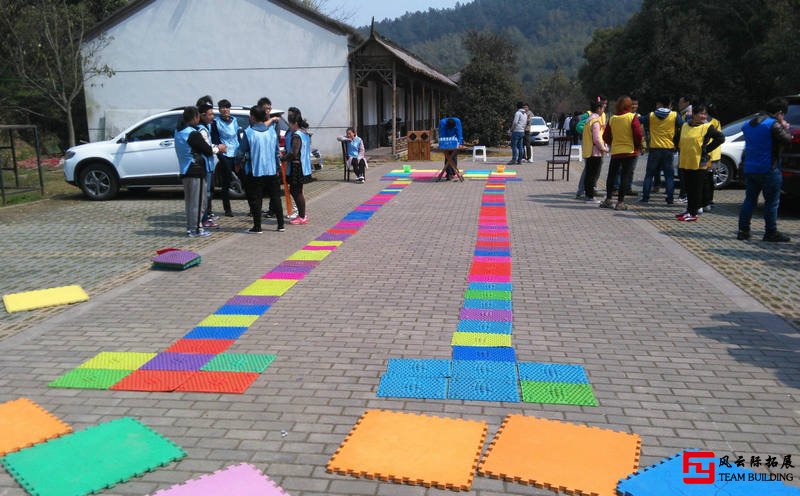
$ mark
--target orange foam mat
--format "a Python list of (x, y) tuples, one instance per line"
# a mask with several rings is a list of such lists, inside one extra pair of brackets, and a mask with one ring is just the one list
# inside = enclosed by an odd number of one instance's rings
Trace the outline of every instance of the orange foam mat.
[(487, 424), (483, 422), (380, 410), (366, 411), (328, 462), (327, 471), (341, 474), (400, 483), (460, 491), (466, 491), (470, 489), (487, 430)]
[(638, 469), (641, 439), (638, 435), (515, 414), (507, 416), (481, 463), (478, 473), (483, 476), (517, 482), (568, 494), (600, 496), (616, 496), (616, 483)]
[(73, 431), (71, 427), (31, 400), (26, 398), (21, 398), (0, 404), (0, 456), (58, 437)]

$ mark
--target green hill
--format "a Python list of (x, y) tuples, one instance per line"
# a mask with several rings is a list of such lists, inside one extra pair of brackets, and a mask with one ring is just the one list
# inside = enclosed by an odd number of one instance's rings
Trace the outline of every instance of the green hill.
[(409, 13), (399, 18), (374, 23), (377, 32), (395, 41), (448, 74), (457, 73), (469, 60), (459, 41), (468, 29), (487, 30), (504, 34), (517, 45), (518, 73), (524, 88), (530, 88), (543, 76), (550, 74), (558, 66), (568, 77), (574, 77), (583, 62), (583, 49), (590, 42), (594, 29), (624, 24), (641, 6), (642, 0), (476, 0), (447, 9), (430, 9), (424, 12)]

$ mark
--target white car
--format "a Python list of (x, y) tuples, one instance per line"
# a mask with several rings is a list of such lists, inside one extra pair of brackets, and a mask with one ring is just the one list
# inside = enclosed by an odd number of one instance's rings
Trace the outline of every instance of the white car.
[[(63, 160), (65, 182), (79, 187), (90, 200), (109, 200), (114, 198), (122, 188), (146, 190), (152, 187), (181, 186), (177, 158), (174, 147), (174, 131), (182, 115), (183, 107), (151, 116), (135, 124), (109, 140), (79, 145), (68, 149)], [(231, 198), (238, 199), (244, 198), (245, 194), (239, 177), (233, 172), (229, 192)], [(238, 120), (240, 127), (245, 128), (249, 126), (249, 109), (242, 107), (233, 107), (230, 114)], [(318, 151), (312, 149), (312, 164), (316, 171), (322, 168)], [(288, 124), (282, 117), (279, 123), (281, 130), (281, 147)], [(283, 111), (273, 109), (271, 115), (281, 115)]]
[(721, 131), (725, 136), (725, 142), (721, 147), (721, 158), (719, 164), (713, 168), (715, 189), (720, 189), (730, 185), (734, 182), (741, 180), (742, 160), (745, 144), (744, 136), (741, 130), (743, 125), (752, 119), (756, 115), (754, 114), (728, 124), (722, 127)]
[(539, 116), (533, 116), (531, 119), (531, 124), (529, 128), (530, 134), (531, 144), (548, 144), (550, 136), (550, 129), (545, 120)]

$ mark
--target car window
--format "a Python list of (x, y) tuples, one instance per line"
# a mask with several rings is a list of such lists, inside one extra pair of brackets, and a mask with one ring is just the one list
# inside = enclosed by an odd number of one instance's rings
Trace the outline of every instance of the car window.
[(747, 122), (751, 120), (756, 114), (752, 114), (732, 122), (722, 127), (721, 131), (726, 138), (730, 137), (742, 131), (742, 126)]
[(784, 117), (786, 121), (795, 126), (800, 125), (800, 104), (794, 104), (796, 105), (789, 104), (787, 112)]
[(533, 117), (531, 121), (531, 124), (534, 125), (546, 125), (546, 123), (543, 118), (539, 117)]
[(235, 117), (237, 120), (238, 124), (240, 128), (244, 129), (248, 128), (250, 124), (249, 120), (249, 116), (243, 115), (236, 115)]
[(126, 140), (130, 142), (137, 141), (142, 141), (162, 139), (170, 139), (174, 137), (174, 133), (180, 116), (174, 115), (169, 115), (153, 119), (143, 124), (129, 133)]

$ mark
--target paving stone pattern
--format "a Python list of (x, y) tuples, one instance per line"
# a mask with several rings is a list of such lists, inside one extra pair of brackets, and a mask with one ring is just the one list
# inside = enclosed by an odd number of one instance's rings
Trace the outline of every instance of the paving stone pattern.
[[(377, 398), (376, 388), (389, 358), (449, 358), (474, 246), (483, 182), (415, 183), (373, 216), (369, 223), (285, 294), (228, 352), (274, 354), (277, 358), (244, 395), (229, 395), (53, 389), (47, 383), (101, 351), (161, 351), (242, 288), (242, 284), (278, 264), (386, 185), (374, 179), (363, 185), (336, 183), (309, 201), (310, 224), (260, 236), (221, 235), (197, 244), (181, 237), (179, 198), (133, 199), (101, 204), (70, 200), (34, 206), (14, 215), (1, 211), (4, 266), (25, 265), (11, 278), (3, 276), (3, 290), (27, 284), (57, 285), (72, 272), (84, 274), (86, 287), (111, 279), (113, 265), (127, 263), (129, 278), (82, 304), (27, 324), (22, 331), (0, 342), (0, 402), (26, 395), (77, 429), (129, 415), (163, 433), (187, 451), (185, 459), (103, 493), (139, 496), (239, 462), (252, 463), (293, 495), (435, 495), (444, 491), (404, 486), (325, 473), (325, 464), (365, 410), (379, 408), (487, 421), (489, 442), (509, 412), (574, 422), (641, 435), (643, 467), (692, 446), (732, 455), (800, 456), (798, 330), (740, 290), (677, 242), (679, 234), (664, 235), (658, 222), (671, 221), (671, 210), (651, 223), (641, 218), (638, 210), (612, 212), (573, 200), (577, 180), (544, 182), (544, 163), (518, 166), (523, 181), (508, 184), (506, 199), (514, 253), (514, 343), (519, 361), (580, 364), (591, 381), (599, 407), (469, 401)], [(130, 272), (157, 248), (173, 243), (200, 251), (204, 263), (186, 272)], [(553, 494), (545, 490), (476, 476), (470, 494), (483, 496)], [(771, 270), (783, 271), (797, 293), (797, 266), (783, 266), (762, 252)], [(5, 472), (0, 472), (0, 495), (17, 496), (25, 493)], [(676, 226), (682, 232), (711, 232), (716, 221), (703, 219), (692, 226)], [(736, 226), (729, 225), (724, 241), (719, 234), (699, 235), (691, 239), (727, 243)], [(781, 219), (781, 227), (795, 236), (795, 224)], [(95, 264), (105, 268), (102, 276), (89, 276)], [(718, 254), (727, 263), (741, 263), (741, 258)], [(544, 159), (546, 148), (536, 148), (536, 157)], [(645, 215), (658, 216), (658, 207), (651, 207)], [(798, 250), (794, 242), (781, 250)]]

